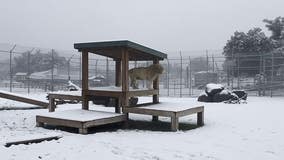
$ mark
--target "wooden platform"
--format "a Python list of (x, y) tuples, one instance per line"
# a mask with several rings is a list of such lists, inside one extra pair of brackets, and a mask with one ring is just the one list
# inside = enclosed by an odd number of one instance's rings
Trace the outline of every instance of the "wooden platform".
[(80, 134), (87, 134), (88, 132), (88, 128), (112, 123), (122, 122), (127, 120), (127, 116), (125, 114), (121, 114), (109, 112), (100, 111), (88, 110), (77, 109), (75, 110), (60, 111), (38, 115), (36, 117), (36, 122), (38, 127), (42, 127), (45, 124), (58, 126), (62, 126), (78, 128)]
[(179, 127), (179, 117), (181, 117), (197, 113), (197, 125), (201, 126), (204, 125), (204, 106), (196, 106), (192, 107), (186, 106), (176, 106), (177, 104), (174, 106), (169, 106), (166, 104), (155, 104), (150, 106), (134, 107), (130, 107), (124, 108), (123, 112), (126, 113), (131, 113), (148, 115), (152, 115), (153, 117), (153, 121), (157, 121), (158, 120), (158, 116), (170, 117), (171, 119), (171, 130), (173, 131), (177, 131)]
[(0, 91), (0, 98), (4, 98), (12, 100), (26, 103), (35, 105), (45, 107), (43, 108), (47, 108), (48, 106), (48, 104), (49, 103), (45, 102), (38, 100), (22, 96), (23, 95), (19, 95), (17, 94), (4, 91)]
[[(117, 105), (115, 108), (115, 112), (117, 113), (121, 113), (120, 108), (122, 105), (123, 94), (122, 89), (121, 87), (109, 86), (111, 87), (98, 87), (89, 89), (86, 95), (90, 97), (93, 96), (98, 96), (115, 98), (118, 102), (117, 101)], [(53, 92), (48, 94), (49, 98), (49, 104), (48, 109), (49, 107), (49, 112), (54, 112), (56, 107), (55, 102), (57, 100), (71, 100), (82, 101), (83, 99), (82, 92), (80, 91), (68, 91), (64, 92), (60, 91), (62, 92)], [(159, 91), (156, 89), (149, 89), (143, 88), (141, 89), (130, 89), (128, 92), (128, 96), (131, 97), (142, 96), (153, 95), (157, 95)]]

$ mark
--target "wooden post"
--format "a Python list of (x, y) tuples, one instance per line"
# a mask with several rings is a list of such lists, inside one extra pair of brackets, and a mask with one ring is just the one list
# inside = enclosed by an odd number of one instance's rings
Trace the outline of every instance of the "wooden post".
[[(153, 89), (155, 90), (159, 90), (159, 77), (157, 77), (153, 82)], [(155, 95), (153, 95), (153, 103), (159, 103), (159, 95), (157, 94)], [(159, 64), (159, 60), (155, 59), (154, 61), (153, 59), (153, 64)]]
[(36, 122), (36, 127), (44, 127), (44, 123), (40, 122)]
[(121, 85), (121, 60), (117, 60), (116, 62), (115, 60), (115, 86), (120, 87)]
[(80, 128), (78, 129), (79, 133), (80, 134), (88, 134), (88, 129), (86, 128)]
[(121, 108), (120, 110), (121, 102), (121, 98), (119, 97), (120, 98), (116, 98), (115, 101), (115, 113), (121, 113)]
[(88, 94), (88, 51), (82, 51), (82, 99), (83, 97), (82, 104), (82, 109), (88, 110), (89, 109)]
[(123, 49), (122, 52), (122, 88), (123, 96), (122, 103), (122, 107), (128, 107), (129, 105), (129, 80), (128, 76), (129, 62), (129, 54), (127, 49)]
[(198, 112), (197, 115), (197, 125), (200, 126), (204, 125), (204, 111), (200, 112)]
[(171, 117), (171, 130), (173, 131), (177, 131), (179, 127), (179, 124), (178, 117), (175, 115)]
[(48, 109), (49, 107), (49, 112), (54, 112), (55, 110), (55, 99), (53, 97), (49, 97), (49, 102)]
[(152, 116), (152, 121), (158, 121), (158, 116)]

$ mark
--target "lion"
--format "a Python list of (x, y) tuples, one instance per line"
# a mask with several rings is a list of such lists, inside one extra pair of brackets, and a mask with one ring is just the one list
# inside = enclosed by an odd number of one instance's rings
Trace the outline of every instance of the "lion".
[(159, 64), (153, 64), (147, 67), (142, 67), (134, 68), (129, 70), (129, 77), (131, 82), (130, 85), (133, 89), (139, 89), (138, 86), (137, 80), (146, 80), (150, 83), (147, 84), (147, 88), (150, 89), (151, 87), (152, 81), (156, 79), (161, 74), (164, 72), (164, 68)]

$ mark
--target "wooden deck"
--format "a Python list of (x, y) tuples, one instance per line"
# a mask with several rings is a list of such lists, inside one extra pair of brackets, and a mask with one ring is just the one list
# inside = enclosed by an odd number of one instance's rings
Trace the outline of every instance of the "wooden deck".
[(60, 111), (56, 112), (48, 113), (36, 116), (36, 122), (38, 127), (42, 127), (45, 124), (58, 126), (62, 126), (78, 128), (80, 134), (87, 134), (88, 132), (88, 128), (107, 124), (114, 123), (122, 122), (127, 120), (127, 116), (125, 114), (121, 114), (108, 112), (89, 110), (85, 110), (78, 109), (74, 110)]
[(197, 125), (200, 126), (204, 125), (204, 106), (198, 106), (194, 107), (182, 106), (178, 107), (174, 106), (168, 107), (162, 105), (156, 104), (156, 105), (137, 107), (130, 107), (124, 108), (123, 112), (126, 113), (131, 113), (148, 115), (152, 115), (153, 117), (153, 121), (157, 121), (158, 120), (158, 116), (170, 117), (171, 119), (171, 130), (173, 131), (177, 131), (179, 127), (179, 117), (181, 117), (193, 114), (197, 114)]

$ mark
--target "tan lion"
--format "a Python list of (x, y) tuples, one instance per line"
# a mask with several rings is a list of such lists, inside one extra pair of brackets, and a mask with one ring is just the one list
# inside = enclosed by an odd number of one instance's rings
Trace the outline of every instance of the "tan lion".
[(131, 80), (130, 86), (134, 89), (138, 89), (138, 85), (137, 80), (148, 80), (149, 84), (148, 82), (147, 86), (150, 90), (152, 82), (152, 81), (156, 79), (159, 75), (163, 73), (164, 69), (163, 69), (162, 65), (158, 64), (153, 64), (147, 67), (141, 67), (130, 69), (129, 72), (130, 82)]

